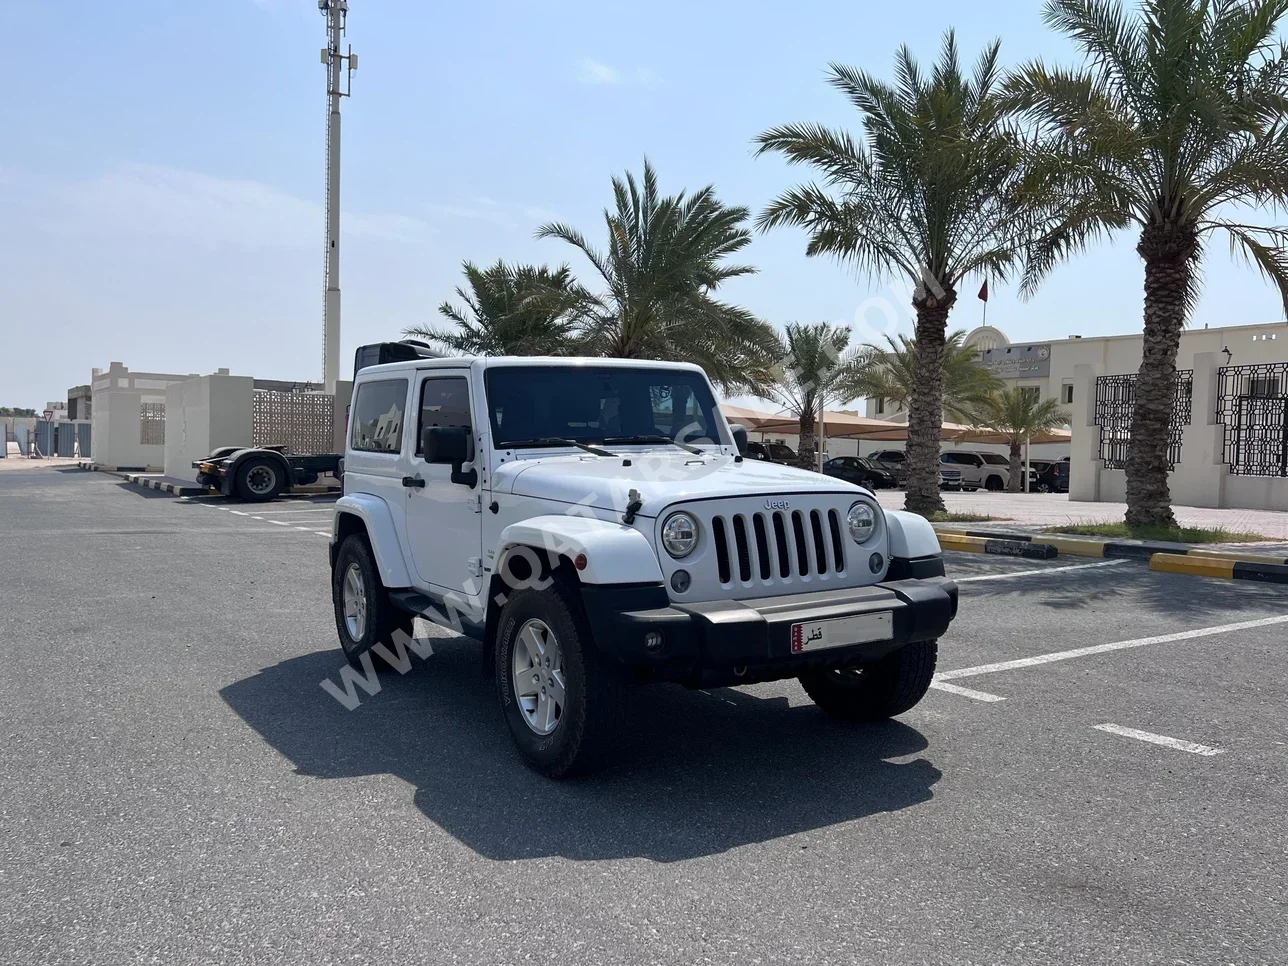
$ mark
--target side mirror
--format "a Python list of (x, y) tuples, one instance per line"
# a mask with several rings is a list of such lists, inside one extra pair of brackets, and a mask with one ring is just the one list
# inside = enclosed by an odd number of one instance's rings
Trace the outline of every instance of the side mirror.
[(748, 436), (747, 429), (740, 424), (730, 424), (730, 430), (739, 455), (746, 457), (748, 451)]
[(432, 464), (444, 464), (452, 466), (451, 481), (473, 488), (477, 482), (477, 472), (472, 469), (466, 473), (461, 471), (461, 465), (474, 459), (473, 441), (469, 431), (463, 427), (426, 427), (422, 432), (422, 449), (426, 462)]

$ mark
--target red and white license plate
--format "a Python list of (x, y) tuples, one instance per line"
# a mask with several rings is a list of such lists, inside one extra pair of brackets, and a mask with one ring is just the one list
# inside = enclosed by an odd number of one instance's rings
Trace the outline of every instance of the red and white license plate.
[(892, 612), (886, 611), (818, 621), (794, 623), (791, 628), (791, 649), (793, 654), (876, 641), (889, 640), (893, 635)]

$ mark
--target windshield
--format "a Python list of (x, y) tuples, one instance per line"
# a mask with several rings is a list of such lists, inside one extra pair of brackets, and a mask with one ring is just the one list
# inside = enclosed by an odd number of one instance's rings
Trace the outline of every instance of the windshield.
[(614, 367), (532, 366), (500, 366), (486, 370), (486, 385), (493, 446), (553, 446), (552, 440), (565, 439), (585, 443), (601, 443), (610, 439), (621, 446), (638, 437), (641, 442), (656, 442), (657, 436), (688, 443), (729, 443), (712, 391), (701, 374), (685, 370)]

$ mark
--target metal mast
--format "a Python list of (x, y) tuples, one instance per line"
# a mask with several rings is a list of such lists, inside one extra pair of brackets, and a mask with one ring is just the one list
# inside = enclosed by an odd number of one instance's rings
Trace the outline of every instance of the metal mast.
[(341, 307), (339, 259), (340, 219), (340, 194), (341, 98), (350, 94), (352, 72), (357, 68), (357, 58), (350, 47), (348, 53), (341, 53), (341, 38), (345, 34), (348, 0), (318, 0), (318, 5), (327, 22), (328, 46), (321, 51), (321, 62), (327, 67), (328, 103), (325, 213), (326, 217), (326, 240), (324, 282), (324, 335), (323, 380), (325, 392), (334, 394), (339, 375)]

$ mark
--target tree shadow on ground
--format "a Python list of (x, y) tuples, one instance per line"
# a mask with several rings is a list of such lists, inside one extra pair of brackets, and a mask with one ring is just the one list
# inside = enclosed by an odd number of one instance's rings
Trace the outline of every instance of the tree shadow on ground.
[(351, 712), (319, 686), (324, 677), (339, 681), (340, 652), (318, 652), (287, 660), (222, 689), (223, 700), (301, 773), (327, 779), (391, 773), (413, 784), (419, 810), (460, 841), (489, 859), (508, 860), (554, 855), (583, 860), (635, 857), (677, 861), (909, 807), (929, 800), (942, 773), (924, 758), (901, 764), (884, 761), (925, 751), (928, 742), (920, 732), (897, 721), (855, 726), (831, 720), (812, 706), (789, 707), (786, 698), (766, 699), (728, 688), (704, 694), (662, 684), (636, 690), (617, 766), (599, 775), (557, 783), (530, 772), (517, 757), (498, 707), (493, 683), (479, 674), (477, 644), (458, 638), (433, 638), (434, 654), (402, 677), (377, 660), (382, 689)]
[(963, 606), (972, 606), (976, 602), (1023, 596), (1027, 604), (1059, 611), (1082, 611), (1108, 600), (1129, 601), (1151, 611), (1195, 619), (1197, 626), (1221, 622), (1223, 610), (1264, 610), (1268, 616), (1284, 613), (1288, 606), (1288, 586), (1150, 571), (1145, 562), (1130, 561), (1117, 566), (1063, 572), (1058, 575), (963, 583), (961, 587)]

